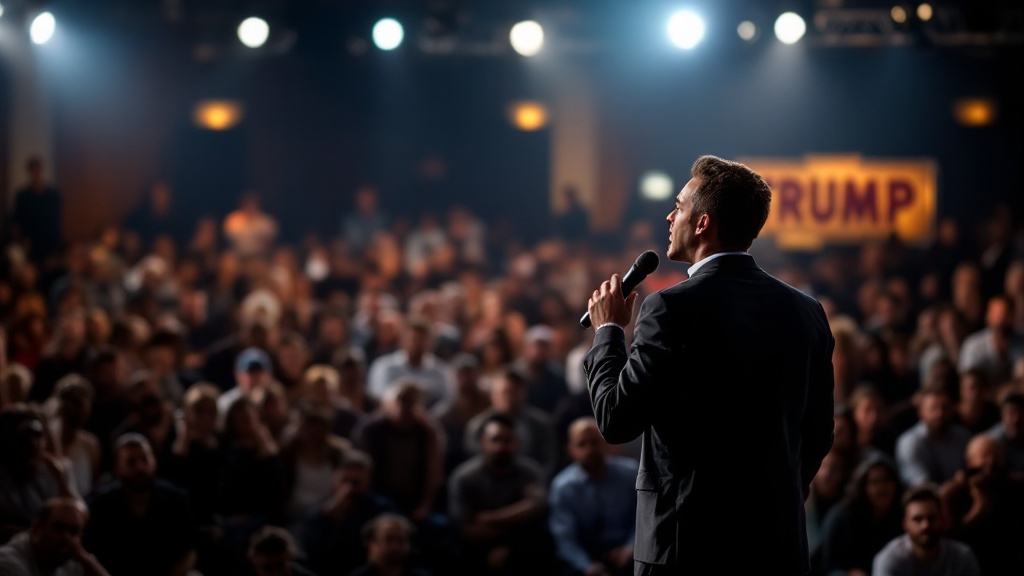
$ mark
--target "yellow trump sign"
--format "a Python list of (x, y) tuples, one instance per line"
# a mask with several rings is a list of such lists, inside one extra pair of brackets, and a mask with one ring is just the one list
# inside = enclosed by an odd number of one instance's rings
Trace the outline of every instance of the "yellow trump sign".
[(771, 212), (761, 235), (774, 237), (780, 247), (794, 249), (814, 249), (831, 243), (851, 243), (886, 237), (895, 232), (904, 242), (917, 243), (925, 242), (932, 232), (936, 216), (937, 195), (935, 163), (929, 159), (867, 160), (855, 156), (808, 156), (801, 160), (751, 158), (739, 160), (764, 177), (773, 193)]

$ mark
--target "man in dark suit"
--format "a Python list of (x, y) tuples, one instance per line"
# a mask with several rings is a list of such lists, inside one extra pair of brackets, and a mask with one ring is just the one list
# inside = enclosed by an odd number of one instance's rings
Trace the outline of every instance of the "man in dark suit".
[(596, 333), (593, 347), (584, 359), (592, 403), (601, 432), (610, 443), (626, 443), (643, 434), (641, 460), (637, 480), (637, 522), (634, 554), (636, 575), (687, 574), (805, 574), (809, 569), (803, 504), (812, 478), (833, 441), (833, 376), (831, 358), (834, 342), (823, 309), (816, 301), (762, 271), (746, 251), (767, 219), (772, 193), (763, 179), (745, 166), (707, 155), (698, 159), (667, 220), (670, 224), (669, 259), (692, 263), (688, 280), (648, 296), (642, 304), (628, 353), (623, 329), (630, 321), (636, 293), (623, 300), (621, 279), (616, 275), (594, 292), (588, 306)]

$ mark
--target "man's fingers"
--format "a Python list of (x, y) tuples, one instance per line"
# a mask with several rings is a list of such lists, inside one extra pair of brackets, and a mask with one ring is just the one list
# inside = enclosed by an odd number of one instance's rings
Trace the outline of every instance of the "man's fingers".
[(613, 274), (610, 280), (610, 287), (611, 293), (616, 294), (621, 294), (622, 290), (622, 284), (621, 277), (617, 274)]

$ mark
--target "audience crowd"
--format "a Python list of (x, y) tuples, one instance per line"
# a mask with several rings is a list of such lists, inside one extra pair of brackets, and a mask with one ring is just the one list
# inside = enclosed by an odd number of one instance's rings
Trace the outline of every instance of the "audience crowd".
[[(181, 219), (170, 188), (161, 183), (124, 223), (105, 227), (89, 242), (63, 242), (54, 223), (61, 219), (59, 193), (42, 181), (37, 160), (4, 228), (0, 280), (0, 574), (299, 575), (513, 574), (606, 576), (631, 574), (637, 461), (635, 444), (608, 446), (593, 421), (580, 361), (592, 337), (576, 321), (592, 289), (646, 248), (662, 251), (658, 221), (631, 223), (622, 246), (608, 251), (586, 234), (585, 214), (555, 221), (550, 236), (529, 240), (458, 207), (414, 217), (391, 213), (371, 186), (360, 189), (332, 235), (309, 234), (294, 246), (280, 242), (278, 224), (251, 192), (224, 218)], [(911, 248), (896, 238), (798, 256), (777, 251), (764, 239), (753, 250), (761, 266), (823, 302), (835, 336), (835, 440), (806, 501), (808, 538), (815, 575), (1024, 574), (1024, 252), (1024, 234), (1007, 210), (979, 224), (942, 220), (930, 245)], [(683, 280), (685, 266), (665, 265), (646, 282), (646, 292)], [(743, 528), (737, 517), (736, 554), (743, 554)], [(717, 412), (729, 426), (728, 406), (707, 406)]]

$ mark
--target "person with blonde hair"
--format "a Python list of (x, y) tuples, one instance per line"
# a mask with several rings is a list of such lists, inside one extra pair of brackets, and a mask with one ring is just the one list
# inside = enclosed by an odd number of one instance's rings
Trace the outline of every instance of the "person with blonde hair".
[(365, 415), (352, 407), (350, 403), (341, 393), (341, 376), (338, 370), (328, 364), (316, 364), (306, 369), (303, 374), (297, 394), (298, 402), (306, 402), (312, 405), (327, 409), (331, 411), (330, 429), (333, 434), (342, 438), (351, 439), (354, 431), (365, 421)]

